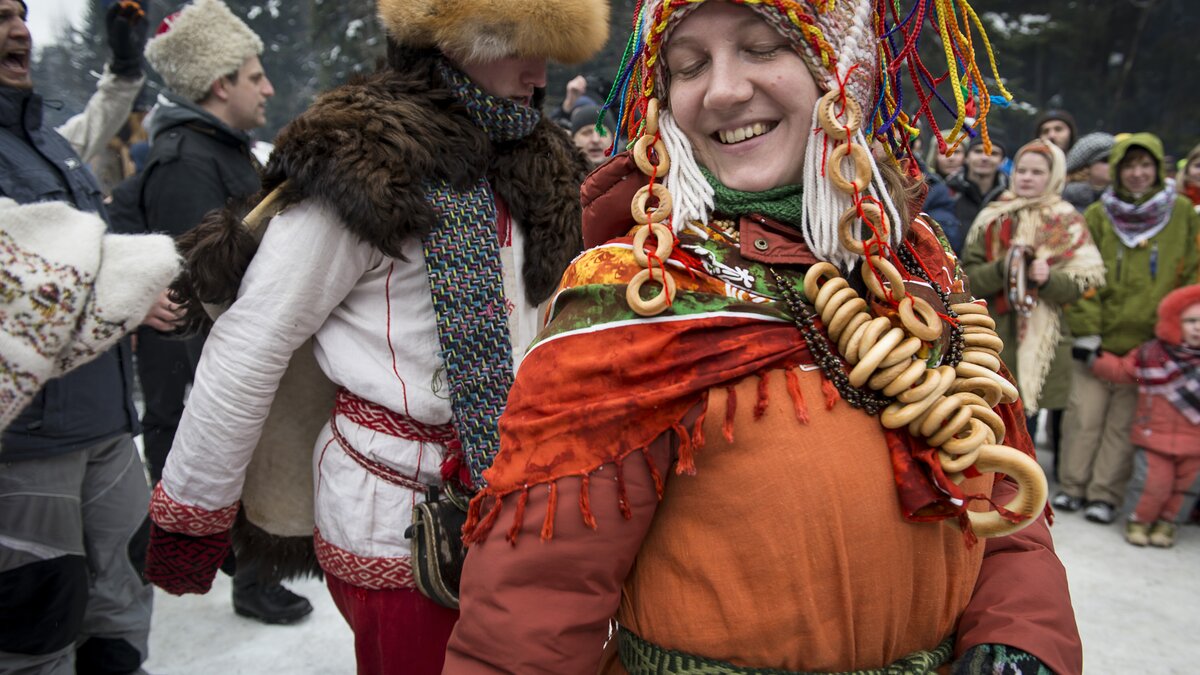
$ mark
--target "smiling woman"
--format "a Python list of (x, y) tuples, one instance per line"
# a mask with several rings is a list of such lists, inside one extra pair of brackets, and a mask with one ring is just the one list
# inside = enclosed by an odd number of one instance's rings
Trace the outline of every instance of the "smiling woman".
[[(450, 643), (445, 672), (686, 673), (933, 671), (956, 660), (955, 673), (1080, 671), (1080, 649), (1064, 575), (1042, 516), (1047, 484), (1034, 460), (1016, 391), (998, 360), (1003, 345), (983, 304), (976, 301), (935, 223), (910, 218), (909, 117), (899, 110), (896, 69), (917, 57), (912, 48), (926, 19), (938, 26), (956, 54), (970, 54), (971, 9), (961, 1), (962, 25), (947, 0), (920, 0), (910, 9), (870, 0), (648, 0), (642, 5), (613, 96), (630, 149), (603, 166), (583, 185), (585, 252), (569, 267), (549, 307), (549, 322), (522, 363), (500, 424), (501, 449), (469, 514), (459, 622)], [(956, 86), (980, 90), (978, 133), (986, 137), (986, 89), (973, 63), (948, 63)], [(942, 143), (947, 151), (964, 140), (965, 105)], [(612, 619), (619, 629), (602, 653)]]

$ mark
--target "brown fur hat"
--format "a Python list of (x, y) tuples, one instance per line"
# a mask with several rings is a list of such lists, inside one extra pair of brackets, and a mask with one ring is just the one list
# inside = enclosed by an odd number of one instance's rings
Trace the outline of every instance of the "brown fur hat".
[(490, 61), (512, 56), (543, 57), (560, 63), (573, 64), (587, 60), (603, 46), (608, 37), (609, 17), (609, 0), (378, 0), (380, 19), (393, 41), (408, 47), (419, 48), (435, 47), (445, 54), (467, 62)]

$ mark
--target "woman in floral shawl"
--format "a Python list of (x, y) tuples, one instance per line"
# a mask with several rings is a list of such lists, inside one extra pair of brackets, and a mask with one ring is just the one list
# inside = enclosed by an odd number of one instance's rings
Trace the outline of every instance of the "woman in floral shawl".
[(1084, 292), (1104, 285), (1105, 267), (1081, 215), (1061, 197), (1065, 182), (1065, 157), (1056, 145), (1038, 139), (1022, 147), (1015, 156), (1012, 189), (982, 211), (969, 232), (963, 261), (974, 295), (989, 300), (989, 313), (997, 324), (997, 332), (1006, 344), (1001, 357), (1016, 377), (1025, 411), (1032, 421), (1040, 408), (1060, 412), (1066, 405), (1071, 383), (1071, 334), (1063, 318), (1063, 307), (1079, 299)]
[[(924, 673), (952, 664), (958, 673), (1078, 673), (1082, 656), (1065, 578), (1043, 517), (1044, 479), (1033, 458), (1015, 388), (1003, 374), (993, 322), (971, 296), (937, 226), (914, 217), (903, 176), (910, 120), (899, 111), (899, 65), (916, 61), (917, 34), (927, 20), (946, 36), (956, 91), (979, 91), (979, 118), (990, 101), (971, 55), (987, 41), (965, 36), (973, 21), (967, 4), (925, 0), (906, 13), (896, 5), (863, 0), (646, 0), (612, 100), (621, 100), (622, 131), (637, 142), (590, 176), (583, 193), (585, 251), (569, 268), (549, 309), (549, 322), (522, 363), (500, 424), (502, 447), (468, 516), (460, 618), (448, 649), (445, 673), (776, 673), (873, 669)], [(966, 103), (947, 138), (946, 149), (963, 140)]]

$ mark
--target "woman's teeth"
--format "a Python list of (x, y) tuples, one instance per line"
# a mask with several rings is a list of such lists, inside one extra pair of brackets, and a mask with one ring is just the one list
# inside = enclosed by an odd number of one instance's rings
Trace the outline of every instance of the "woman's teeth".
[(731, 130), (722, 130), (717, 132), (718, 139), (723, 144), (732, 144), (739, 143), (754, 137), (762, 135), (774, 128), (773, 124), (758, 123)]

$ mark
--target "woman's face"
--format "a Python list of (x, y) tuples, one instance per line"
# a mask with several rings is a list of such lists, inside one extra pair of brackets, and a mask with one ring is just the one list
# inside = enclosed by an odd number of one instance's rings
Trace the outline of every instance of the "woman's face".
[(812, 133), (812, 109), (820, 93), (804, 62), (787, 40), (749, 8), (711, 0), (692, 12), (672, 31), (664, 52), (669, 84), (669, 108), (692, 146), (697, 162), (711, 171), (724, 186), (741, 191), (758, 191), (801, 182), (806, 145)]
[(1038, 152), (1025, 152), (1018, 160), (1013, 171), (1013, 191), (1020, 198), (1036, 198), (1045, 192), (1050, 179), (1050, 162), (1048, 158)]
[(960, 170), (963, 164), (966, 155), (966, 151), (964, 145), (958, 145), (951, 155), (947, 156), (937, 153), (935, 158), (937, 172), (943, 176), (948, 176)]
[(1200, 185), (1200, 155), (1190, 161), (1185, 168), (1184, 174), (1187, 182), (1191, 184), (1195, 184)]
[(1158, 161), (1148, 152), (1140, 148), (1135, 148), (1128, 151), (1118, 168), (1118, 178), (1122, 187), (1134, 196), (1140, 196), (1146, 193), (1157, 183), (1158, 173)]

